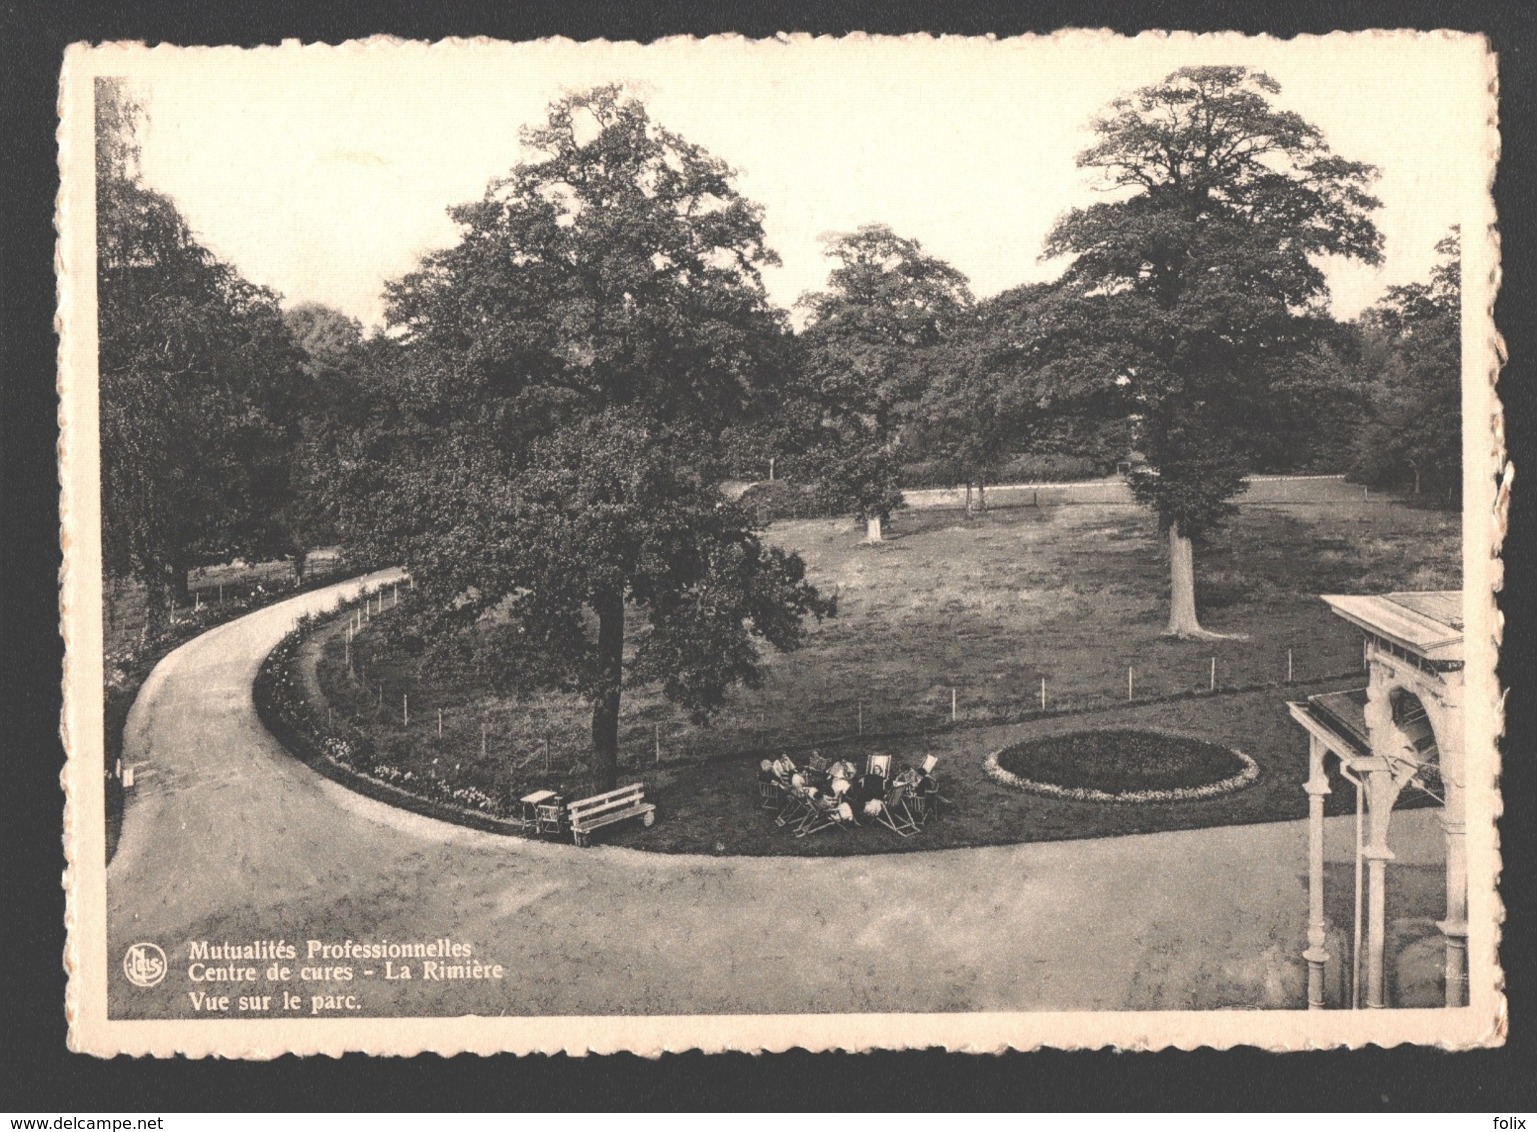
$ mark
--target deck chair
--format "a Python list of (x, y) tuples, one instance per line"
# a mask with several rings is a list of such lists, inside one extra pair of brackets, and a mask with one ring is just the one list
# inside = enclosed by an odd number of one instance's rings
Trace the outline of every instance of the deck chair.
[(836, 827), (841, 828), (855, 823), (852, 807), (839, 796), (824, 794), (817, 792), (811, 796), (811, 812), (794, 834), (800, 838), (826, 829)]
[(809, 767), (820, 775), (824, 775), (828, 772), (829, 760), (817, 751), (813, 751), (810, 756), (808, 762)]
[(783, 803), (775, 819), (775, 824), (780, 827), (792, 827), (798, 832), (815, 812), (813, 801), (815, 795), (809, 788), (791, 785), (783, 788)]
[(899, 835), (905, 837), (918, 831), (919, 827), (907, 806), (908, 788), (903, 782), (895, 782), (882, 800), (872, 800), (871, 804), (879, 807), (873, 815), (878, 822)]
[(889, 780), (892, 757), (888, 754), (872, 754), (867, 758), (866, 774), (878, 773), (881, 777)]
[(760, 772), (757, 779), (757, 792), (760, 808), (768, 810), (777, 810), (782, 807), (784, 786), (772, 771), (772, 763), (765, 759), (760, 764)]

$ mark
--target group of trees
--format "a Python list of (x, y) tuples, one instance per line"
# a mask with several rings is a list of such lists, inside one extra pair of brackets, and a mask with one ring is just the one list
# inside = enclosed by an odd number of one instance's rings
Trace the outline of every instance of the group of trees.
[(248, 282), (199, 243), (172, 200), (142, 184), (137, 175), (136, 108), (119, 80), (97, 79), (96, 197), (98, 232), (98, 306), (104, 560), (108, 572), (140, 577), (150, 590), (150, 615), (157, 618), (171, 600), (186, 600), (188, 568), (202, 562), (288, 549), (279, 514), (289, 494), (288, 434), (296, 425), (301, 393), (295, 377), (299, 362), (275, 295)]
[(1131, 485), (1165, 532), (1172, 572), (1171, 634), (1202, 634), (1193, 599), (1193, 544), (1224, 520), (1247, 472), (1321, 454), (1375, 478), (1441, 487), (1455, 480), (1456, 247), (1428, 284), (1397, 288), (1353, 327), (1329, 318), (1323, 258), (1380, 259), (1370, 167), (1334, 156), (1315, 127), (1271, 104), (1276, 83), (1242, 67), (1196, 67), (1114, 103), (1079, 160), (1108, 189), (1102, 202), (1064, 214), (1043, 251), (1067, 262), (1058, 282), (1018, 287), (979, 303), (961, 272), (882, 224), (828, 238), (829, 283), (801, 300), (801, 330), (768, 300), (760, 272), (778, 261), (765, 242), (761, 210), (740, 195), (724, 162), (659, 125), (618, 86), (565, 96), (522, 138), (530, 156), (475, 201), (450, 210), (461, 237), (387, 288), (389, 331), (366, 339), (354, 320), (312, 304), (288, 311), (199, 246), (173, 204), (134, 176), (133, 104), (109, 79), (97, 88), (104, 506), (108, 566), (164, 589), (200, 558), (302, 549), (339, 538), (371, 557), (406, 563), (418, 582), (406, 635), (441, 664), (472, 666), (498, 686), (576, 690), (592, 703), (593, 779), (611, 785), (616, 772), (619, 705), (625, 681), (649, 681), (704, 718), (735, 684), (759, 680), (761, 644), (794, 649), (807, 618), (833, 612), (796, 557), (763, 544), (751, 516), (719, 493), (723, 477), (764, 472), (769, 459), (826, 507), (880, 524), (898, 504), (902, 463), (922, 459), (981, 494), (1010, 456), (1088, 440), (1137, 450)]
[(326, 308), (305, 304), (284, 312), (276, 293), (252, 283), (202, 245), (172, 199), (142, 183), (137, 138), (142, 112), (120, 79), (105, 77), (95, 83), (99, 401), (104, 569), (111, 575), (136, 578), (146, 586), (150, 625), (158, 629), (173, 604), (187, 604), (189, 569), (241, 558), (291, 558), (301, 575), (308, 551), (339, 540), (335, 500), (319, 487), (339, 436), (357, 412), (357, 372), (364, 349), (360, 324)]

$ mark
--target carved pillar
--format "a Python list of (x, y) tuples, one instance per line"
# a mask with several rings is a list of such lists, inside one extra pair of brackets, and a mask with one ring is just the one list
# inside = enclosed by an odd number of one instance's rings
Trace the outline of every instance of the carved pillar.
[(1310, 775), (1303, 788), (1309, 797), (1309, 913), (1308, 946), (1304, 953), (1308, 968), (1308, 1009), (1321, 1009), (1325, 1006), (1324, 993), (1325, 966), (1329, 957), (1326, 948), (1326, 924), (1324, 914), (1324, 801), (1330, 790), (1324, 764), (1326, 749), (1317, 737), (1310, 735)]
[(1391, 695), (1394, 685), (1394, 668), (1376, 649), (1368, 646), (1368, 654), (1371, 664), (1364, 715), (1374, 760), (1380, 764), (1374, 769), (1360, 768), (1366, 802), (1368, 833), (1362, 854), (1367, 866), (1367, 918), (1364, 946), (1366, 954), (1366, 1006), (1380, 1009), (1386, 1005), (1385, 960), (1386, 930), (1386, 864), (1395, 857), (1387, 843), (1387, 832), (1399, 786), (1385, 758), (1396, 752), (1399, 738), (1392, 719)]
[(1446, 847), (1446, 917), (1437, 924), (1445, 939), (1445, 1004), (1449, 1007), (1466, 1006), (1468, 999), (1468, 956), (1465, 762), (1461, 702), (1461, 672), (1446, 673), (1446, 688), (1432, 713), (1444, 792), (1444, 803), (1441, 818)]
[(1387, 844), (1388, 829), (1400, 784), (1386, 768), (1367, 771), (1365, 776), (1369, 834), (1363, 855), (1367, 863), (1368, 876), (1367, 937), (1365, 943), (1367, 956), (1366, 1004), (1370, 1008), (1386, 1007), (1385, 951), (1386, 939), (1386, 865), (1396, 857)]

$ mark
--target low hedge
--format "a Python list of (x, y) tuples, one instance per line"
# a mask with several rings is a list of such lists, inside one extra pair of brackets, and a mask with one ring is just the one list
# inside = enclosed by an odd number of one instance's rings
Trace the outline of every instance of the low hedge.
[(806, 486), (784, 480), (757, 482), (745, 490), (737, 502), (749, 512), (755, 523), (765, 526), (772, 521), (784, 519), (832, 518), (835, 514)]

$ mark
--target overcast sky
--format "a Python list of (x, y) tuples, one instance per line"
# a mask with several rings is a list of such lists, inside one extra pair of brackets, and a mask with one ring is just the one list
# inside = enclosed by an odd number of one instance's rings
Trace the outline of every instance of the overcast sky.
[(471, 44), (137, 51), (101, 71), (127, 74), (150, 119), (142, 137), (144, 178), (176, 200), (203, 241), (254, 281), (276, 289), (288, 304), (320, 300), (374, 326), (382, 321), (381, 285), (409, 270), (425, 251), (455, 241), (445, 208), (475, 198), (520, 159), (518, 127), (535, 122), (562, 91), (622, 80), (647, 102), (653, 117), (731, 164), (741, 192), (764, 206), (768, 239), (785, 263), (765, 275), (772, 297), (783, 306), (824, 283), (828, 266), (818, 236), (883, 221), (963, 270), (980, 296), (1056, 275), (1063, 266), (1039, 260), (1043, 238), (1057, 215), (1096, 196), (1073, 157), (1090, 142), (1089, 121), (1114, 98), (1188, 63), (1233, 62), (1262, 67), (1283, 85), (1277, 101), (1319, 126), (1338, 154), (1379, 165), (1386, 261), (1380, 269), (1330, 265), (1335, 313), (1350, 318), (1391, 284), (1422, 278), (1433, 260), (1432, 246), (1482, 192), (1479, 53), (1472, 42), (1439, 36), (1364, 36), (1282, 42), (1192, 37), (1122, 39), (1086, 33), (1060, 40), (668, 42), (659, 45)]

